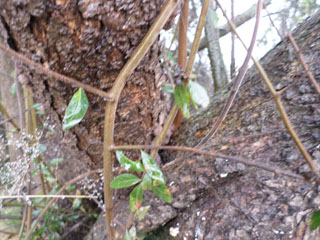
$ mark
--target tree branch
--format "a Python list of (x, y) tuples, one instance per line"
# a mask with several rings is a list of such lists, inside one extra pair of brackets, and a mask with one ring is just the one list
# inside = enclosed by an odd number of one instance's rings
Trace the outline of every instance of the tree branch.
[[(243, 24), (255, 16), (256, 12), (257, 4), (255, 4), (247, 10), (241, 14), (235, 17), (234, 24), (237, 27), (241, 26)], [(228, 23), (227, 23), (219, 29), (219, 36), (222, 37), (226, 35), (232, 31), (232, 30)], [(200, 42), (199, 51), (200, 51), (208, 47), (208, 42), (206, 38), (202, 38)], [(265, 8), (270, 4), (272, 0), (265, 0), (263, 4), (263, 8)]]

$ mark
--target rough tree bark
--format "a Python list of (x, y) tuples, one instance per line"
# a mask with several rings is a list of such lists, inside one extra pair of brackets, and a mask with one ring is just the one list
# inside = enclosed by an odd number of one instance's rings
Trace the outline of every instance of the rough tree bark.
[[(202, 156), (193, 156), (163, 169), (173, 194), (173, 203), (169, 205), (146, 194), (143, 205), (152, 205), (146, 218), (137, 224), (139, 230), (144, 231), (159, 230), (158, 239), (318, 239), (320, 235), (319, 230), (309, 232), (310, 215), (320, 206), (320, 197), (316, 187), (303, 181), (278, 175), (241, 164), (237, 164), (218, 158), (214, 159)], [(206, 149), (244, 158), (251, 161), (301, 174), (308, 172), (309, 168), (285, 128), (273, 99), (256, 68), (252, 67), (247, 74), (238, 96), (227, 118), (214, 138), (205, 147)], [(282, 98), (287, 111), (296, 131), (318, 167), (320, 166), (320, 128), (320, 98), (304, 72), (294, 50), (286, 39), (286, 44), (280, 43), (260, 61), (278, 90), (288, 86)], [(173, 140), (171, 144), (194, 146), (207, 132), (218, 116), (231, 85), (221, 91), (213, 99), (210, 108), (186, 121)], [(318, 82), (320, 78), (320, 11), (295, 30), (293, 34), (302, 51), (309, 66)], [(129, 213), (127, 198), (119, 193), (116, 203), (116, 223), (124, 223)], [(103, 215), (101, 216), (87, 239), (105, 239)], [(161, 154), (169, 161), (179, 158), (180, 154), (170, 153)], [(180, 231), (175, 238), (169, 236), (170, 228)]]
[[(40, 0), (36, 1), (0, 1), (1, 29), (5, 33), (8, 46), (53, 70), (105, 91), (110, 89), (121, 68), (134, 51), (155, 19), (165, 1), (152, 0), (140, 1), (125, 0), (113, 1), (94, 0), (94, 1), (77, 0), (67, 1), (61, 0), (53, 1)], [(20, 75), (29, 81), (36, 102), (41, 102), (45, 110), (45, 117), (42, 121), (55, 126), (55, 135), (44, 139), (48, 147), (46, 154), (48, 159), (62, 156), (65, 160), (58, 176), (62, 182), (92, 168), (102, 168), (103, 128), (105, 100), (100, 97), (87, 93), (90, 104), (87, 114), (81, 123), (69, 131), (62, 131), (61, 124), (66, 107), (76, 89), (72, 86), (60, 82), (43, 75), (36, 74), (26, 66), (22, 65)], [(115, 144), (150, 144), (161, 123), (162, 116), (167, 111), (165, 105), (161, 103), (159, 86), (165, 78), (159, 61), (160, 49), (159, 44), (155, 43), (141, 64), (127, 82), (122, 94), (117, 113), (115, 132)]]

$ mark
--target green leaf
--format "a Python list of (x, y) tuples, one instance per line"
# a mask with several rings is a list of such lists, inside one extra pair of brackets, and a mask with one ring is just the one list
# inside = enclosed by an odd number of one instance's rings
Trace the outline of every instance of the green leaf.
[(141, 184), (140, 184), (134, 188), (130, 194), (130, 198), (129, 202), (130, 204), (130, 208), (131, 212), (134, 212), (138, 210), (141, 206), (143, 199), (143, 190)]
[(82, 199), (75, 199), (75, 201), (73, 201), (72, 210), (75, 210), (80, 207), (82, 201), (80, 200)]
[(77, 214), (76, 214), (74, 215), (73, 215), (66, 217), (67, 222), (68, 221), (72, 221), (77, 219), (81, 216)]
[(145, 190), (150, 190), (151, 192), (152, 188), (152, 179), (150, 174), (148, 173), (146, 173), (143, 178), (141, 185), (142, 185), (142, 189)]
[(62, 158), (55, 158), (51, 160), (50, 163), (51, 166), (54, 167), (58, 164), (62, 163), (64, 159)]
[(16, 74), (16, 70), (14, 69), (10, 74), (11, 77), (14, 78), (15, 78)]
[(179, 84), (181, 85), (177, 85), (174, 90), (174, 95), (175, 101), (177, 105), (182, 112), (184, 116), (184, 117), (189, 118), (190, 116), (189, 108), (190, 104), (190, 96), (189, 89), (183, 84)]
[(36, 113), (36, 114), (43, 115), (44, 114), (42, 110), (42, 104), (40, 103), (36, 103), (32, 105), (32, 108), (37, 110)]
[(209, 13), (208, 16), (211, 17), (212, 21), (216, 27), (217, 25), (218, 27), (218, 23), (219, 19), (217, 14), (216, 11), (210, 11), (210, 15)]
[(132, 240), (128, 231), (129, 230), (126, 230), (124, 238), (124, 240)]
[(133, 161), (128, 158), (124, 155), (122, 151), (116, 151), (116, 156), (118, 160), (121, 165), (125, 170), (130, 171), (142, 172), (144, 171), (144, 167), (142, 165), (140, 161)]
[(129, 187), (136, 184), (137, 183), (141, 181), (141, 179), (136, 176), (132, 174), (123, 174), (118, 176), (111, 182), (110, 187), (114, 189), (119, 189)]
[(167, 93), (172, 94), (174, 93), (174, 89), (173, 88), (168, 86), (164, 86), (163, 88), (162, 86), (162, 91)]
[(65, 114), (63, 122), (63, 130), (67, 130), (73, 127), (81, 121), (85, 115), (87, 111), (88, 107), (88, 99), (83, 89), (79, 87), (79, 89), (73, 96), (65, 112)]
[(145, 207), (141, 207), (136, 211), (135, 218), (139, 221), (141, 221), (146, 215), (150, 208), (150, 206), (143, 206)]
[(40, 163), (41, 167), (41, 172), (46, 175), (48, 176), (52, 176), (51, 175), (47, 168), (44, 164), (43, 162)]
[(315, 212), (314, 212), (311, 218), (310, 226), (310, 230), (312, 231), (319, 227), (320, 225), (320, 210), (319, 210)]
[(172, 201), (172, 196), (169, 189), (163, 184), (159, 184), (158, 182), (154, 181), (152, 186), (152, 190), (159, 198), (168, 203), (171, 203)]
[(73, 184), (69, 186), (65, 189), (68, 191), (71, 191), (77, 187)]
[(143, 151), (141, 151), (141, 155), (143, 164), (145, 169), (148, 174), (150, 174), (151, 178), (158, 181), (159, 182), (163, 184), (165, 184), (165, 180), (162, 172), (159, 167), (158, 167), (156, 163), (151, 157), (151, 156)]
[(11, 96), (15, 96), (16, 92), (16, 84), (12, 84), (10, 90)]
[(198, 83), (194, 81), (189, 81), (188, 86), (191, 97), (194, 102), (204, 108), (208, 106), (210, 102), (210, 101), (209, 97), (205, 88), (203, 87)]

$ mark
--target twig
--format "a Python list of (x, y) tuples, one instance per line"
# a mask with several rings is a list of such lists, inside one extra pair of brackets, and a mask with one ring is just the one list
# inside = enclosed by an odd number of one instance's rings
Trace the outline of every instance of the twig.
[[(93, 170), (80, 175), (76, 177), (64, 184), (64, 186), (55, 194), (57, 195), (61, 194), (69, 185), (73, 184), (86, 177), (92, 174), (102, 172), (102, 169), (96, 169), (98, 170)], [(42, 211), (33, 223), (33, 225), (31, 229), (27, 232), (26, 237), (26, 238), (30, 237), (31, 233), (35, 230), (36, 227), (38, 222), (41, 220), (44, 215), (56, 201), (59, 198), (52, 198), (49, 202), (48, 204)]]
[(63, 82), (67, 84), (73, 84), (78, 87), (80, 87), (87, 91), (105, 98), (108, 102), (113, 100), (109, 93), (107, 93), (103, 91), (80, 82), (79, 81), (56, 72), (46, 68), (42, 65), (33, 61), (32, 60), (17, 52), (11, 49), (7, 48), (4, 44), (0, 43), (0, 49), (14, 57), (24, 63), (30, 66), (34, 67), (35, 71), (40, 74), (45, 74), (53, 78)]
[(113, 207), (112, 192), (110, 185), (112, 178), (112, 152), (109, 150), (114, 141), (114, 132), (115, 116), (117, 107), (121, 92), (124, 86), (126, 81), (148, 51), (151, 46), (157, 38), (159, 33), (173, 12), (175, 8), (180, 2), (176, 0), (168, 0), (164, 5), (161, 11), (144, 38), (137, 48), (132, 56), (121, 70), (111, 90), (110, 95), (114, 102), (106, 102), (104, 128), (104, 149), (103, 153), (104, 161), (103, 159), (104, 177), (104, 196), (106, 216), (106, 227), (108, 239), (114, 239), (114, 229), (111, 225), (113, 214)]
[(17, 220), (21, 220), (21, 216), (14, 216), (4, 215), (0, 215), (0, 219), (4, 219)]
[[(232, 81), (235, 75), (235, 36), (233, 31), (231, 31), (231, 56), (230, 73), (230, 77)], [(235, 24), (234, 7), (234, 0), (231, 0), (231, 22)]]
[(15, 63), (15, 76), (14, 80), (15, 82), (16, 92), (18, 108), (19, 122), (20, 128), (24, 129), (23, 112), (22, 108), (23, 102), (21, 94), (21, 89), (22, 89), (20, 84), (18, 80), (18, 73), (19, 68), (17, 63)]
[[(234, 82), (230, 95), (225, 104), (220, 115), (219, 115), (218, 119), (212, 127), (209, 132), (195, 147), (199, 147), (205, 143), (216, 133), (222, 122), (223, 122), (227, 115), (232, 105), (241, 85), (244, 78), (253, 49), (256, 39), (256, 37), (260, 20), (260, 16), (262, 7), (262, 0), (259, 0), (257, 8), (256, 21), (250, 45), (248, 50), (247, 55), (242, 66), (241, 67), (237, 76)], [(222, 8), (218, 0), (216, 0), (217, 5), (221, 8)]]
[[(320, 93), (320, 89), (319, 85), (313, 75), (308, 66), (305, 62), (300, 48), (299, 47), (290, 32), (287, 35), (294, 48), (298, 55), (299, 60), (307, 73), (308, 76), (310, 80), (314, 86), (317, 92)], [(282, 35), (278, 29), (275, 25), (268, 11), (266, 9), (267, 13), (267, 14), (271, 23), (276, 30), (279, 36), (285, 45), (286, 42), (284, 40)], [(282, 90), (280, 94), (282, 94), (283, 91)], [(283, 90), (285, 90), (284, 88)]]
[[(281, 175), (283, 175), (295, 178), (302, 180), (304, 180), (304, 177), (300, 175), (286, 171), (281, 170), (276, 168), (269, 167), (262, 164), (256, 163), (252, 160), (249, 161), (239, 157), (235, 157), (219, 153), (213, 152), (204, 151), (200, 149), (193, 148), (180, 146), (166, 146), (144, 145), (125, 145), (123, 146), (112, 146), (111, 149), (114, 150), (130, 150), (151, 149), (160, 149), (177, 151), (181, 151), (190, 152), (201, 155), (207, 155), (209, 156), (223, 158), (233, 162), (236, 162), (255, 167), (271, 172)], [(164, 168), (169, 168), (173, 165), (177, 163), (176, 161), (172, 161), (162, 167)]]
[(77, 195), (16, 195), (12, 196), (0, 196), (0, 199), (24, 199), (41, 198), (62, 198), (60, 199), (70, 198), (89, 199), (98, 198), (95, 196)]
[[(178, 64), (185, 72), (187, 60), (187, 47), (188, 41), (187, 34), (189, 22), (189, 0), (184, 0), (184, 1), (179, 20), (179, 24), (178, 45)], [(173, 120), (174, 130), (175, 130), (179, 127), (183, 120), (183, 115), (180, 109), (178, 112), (176, 113), (174, 121)], [(152, 155), (154, 154), (153, 152)]]
[(20, 129), (16, 123), (10, 116), (6, 109), (2, 104), (0, 101), (0, 110), (5, 116), (14, 128), (16, 128), (19, 132), (20, 130)]
[(320, 87), (317, 82), (313, 75), (308, 66), (305, 62), (300, 49), (296, 42), (292, 36), (291, 33), (288, 33), (288, 37), (292, 44), (298, 55), (298, 57), (303, 67), (307, 73), (308, 76), (310, 80), (314, 86), (317, 92), (320, 94)]
[[(18, 115), (15, 115), (11, 117), (0, 122), (0, 125), (4, 124), (18, 117), (19, 117), (20, 114), (16, 114)], [(33, 109), (27, 109), (21, 112), (24, 113), (28, 111), (31, 111)]]

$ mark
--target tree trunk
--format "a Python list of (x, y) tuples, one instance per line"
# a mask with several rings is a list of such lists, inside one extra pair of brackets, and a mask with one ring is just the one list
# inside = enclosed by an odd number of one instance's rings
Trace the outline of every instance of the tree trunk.
[[(274, 174), (260, 169), (230, 162), (220, 158), (212, 158), (201, 156), (186, 157), (186, 153), (161, 153), (170, 162), (183, 154), (183, 161), (162, 167), (173, 194), (173, 202), (170, 206), (157, 199), (151, 194), (145, 194), (143, 206), (152, 205), (147, 217), (137, 224), (139, 230), (146, 232), (157, 229), (158, 239), (319, 239), (319, 230), (309, 232), (310, 215), (319, 208), (320, 198), (318, 192), (312, 184), (296, 179)], [(252, 67), (247, 73), (243, 85), (227, 118), (214, 138), (206, 144), (205, 149), (244, 158), (250, 161), (301, 174), (306, 173), (310, 170), (285, 128), (273, 99), (256, 68)], [(320, 152), (319, 148), (320, 132), (320, 98), (304, 71), (294, 50), (286, 39), (286, 43), (280, 43), (260, 61), (277, 89), (288, 88), (282, 96), (282, 100), (294, 127), (306, 148), (319, 168), (320, 164)], [(231, 84), (225, 89), (221, 90), (213, 99), (210, 108), (186, 121), (173, 140), (171, 144), (193, 146), (209, 131), (210, 127), (216, 120), (228, 95)], [(310, 68), (318, 82), (320, 78), (319, 58), (320, 54), (320, 11), (297, 28), (293, 35), (299, 45)], [(129, 213), (128, 198), (118, 196), (115, 207), (116, 223), (125, 223)], [(101, 216), (87, 239), (105, 239), (103, 215)], [(168, 234), (178, 229), (178, 235), (174, 238)], [(117, 224), (119, 231), (124, 230)]]
[(216, 92), (220, 89), (225, 87), (227, 85), (228, 81), (227, 73), (223, 59), (219, 41), (220, 36), (219, 35), (219, 30), (214, 16), (215, 16), (216, 7), (214, 2), (211, 2), (208, 11), (208, 16), (206, 20), (205, 28), (206, 38), (208, 42), (208, 56), (210, 61), (212, 76), (213, 80), (214, 92)]
[[(6, 41), (9, 46), (30, 58), (53, 70), (105, 91), (109, 90), (125, 62), (129, 59), (155, 19), (162, 6), (164, 1), (151, 0), (143, 1), (102, 1), (98, 0), (92, 1), (77, 0), (65, 1), (53, 1), (39, 0), (37, 1), (0, 1), (2, 29), (7, 35)], [(90, 105), (86, 115), (80, 124), (68, 131), (62, 131), (61, 123), (63, 119), (65, 110), (76, 88), (43, 75), (36, 74), (27, 66), (22, 66), (19, 73), (24, 79), (28, 79), (36, 102), (41, 102), (46, 110), (42, 122), (54, 126), (56, 132), (53, 136), (43, 139), (48, 148), (46, 154), (48, 159), (59, 157), (65, 158), (59, 178), (64, 181), (74, 177), (90, 168), (102, 168), (103, 130), (105, 99), (87, 92)], [(119, 104), (115, 128), (115, 144), (150, 144), (155, 135), (154, 130), (160, 128), (159, 116), (166, 114), (165, 105), (161, 103), (159, 86), (165, 78), (162, 74), (162, 69), (159, 61), (160, 49), (158, 43), (155, 43), (140, 65), (127, 81), (126, 86), (123, 90)]]

